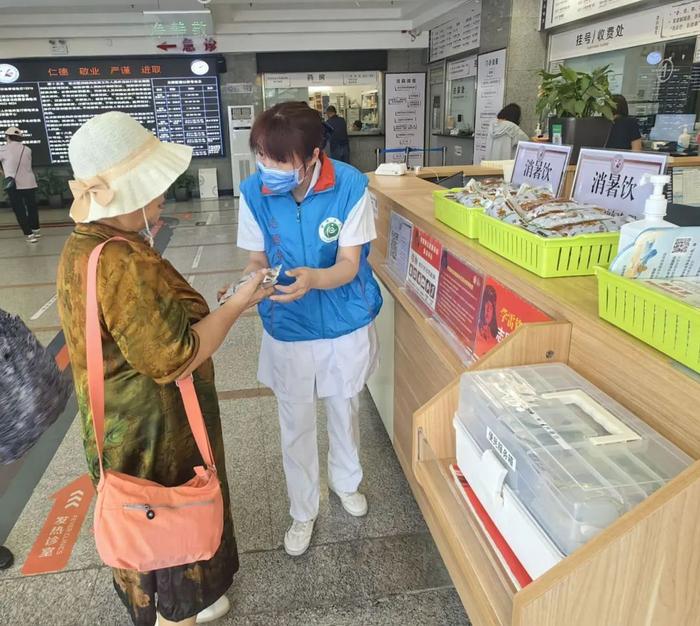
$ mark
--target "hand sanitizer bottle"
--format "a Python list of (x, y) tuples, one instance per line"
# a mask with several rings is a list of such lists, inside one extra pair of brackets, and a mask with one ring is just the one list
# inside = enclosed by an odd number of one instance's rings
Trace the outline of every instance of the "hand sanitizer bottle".
[(557, 145), (562, 145), (562, 129), (561, 125), (552, 125), (552, 135), (551, 140), (552, 144)]
[(620, 231), (619, 252), (633, 244), (640, 233), (651, 228), (674, 228), (678, 226), (662, 219), (666, 216), (667, 201), (664, 191), (665, 185), (670, 182), (670, 175), (651, 175), (647, 173), (641, 177), (640, 185), (653, 184), (653, 194), (646, 199), (643, 219), (624, 224)]
[(678, 136), (677, 145), (679, 150), (687, 150), (690, 145), (691, 137), (688, 131), (688, 127), (687, 126), (683, 128), (683, 131), (679, 137)]

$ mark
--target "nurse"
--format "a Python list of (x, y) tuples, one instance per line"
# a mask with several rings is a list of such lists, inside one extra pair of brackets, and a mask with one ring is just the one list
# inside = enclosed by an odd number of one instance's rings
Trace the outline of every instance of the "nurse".
[(245, 272), (282, 265), (277, 294), (258, 306), (264, 328), (258, 374), (259, 381), (273, 390), (278, 400), (283, 458), (292, 522), (283, 540), (288, 555), (301, 556), (309, 546), (319, 507), (320, 484), (316, 426), (316, 401), (325, 401), (329, 439), (328, 484), (349, 514), (359, 517), (367, 513), (367, 500), (358, 490), (363, 474), (358, 452), (359, 394), (376, 367), (378, 347), (374, 321), (383, 302), (367, 259), (371, 241), (377, 237), (366, 177), (350, 165), (329, 159), (323, 152), (328, 133), (319, 113), (303, 102), (287, 102), (276, 105), (259, 116), (252, 127), (250, 145), (257, 158), (257, 173), (242, 183), (239, 214), (238, 247), (250, 251), (250, 262)]

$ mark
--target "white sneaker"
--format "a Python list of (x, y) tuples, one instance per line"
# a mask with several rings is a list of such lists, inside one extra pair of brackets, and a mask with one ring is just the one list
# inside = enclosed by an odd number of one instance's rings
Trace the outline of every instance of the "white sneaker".
[(27, 243), (34, 244), (38, 242), (38, 238), (33, 234), (29, 234), (31, 235), (27, 235), (26, 238)]
[(208, 623), (219, 619), (228, 613), (230, 609), (230, 603), (227, 597), (223, 595), (213, 604), (197, 614), (196, 623), (199, 624)]
[(331, 489), (339, 498), (345, 511), (351, 515), (357, 517), (361, 517), (366, 515), (368, 511), (368, 506), (366, 498), (363, 494), (358, 491), (351, 493), (342, 492), (334, 489)]
[(284, 546), (287, 553), (291, 556), (299, 556), (305, 553), (310, 544), (314, 526), (315, 520), (303, 522), (293, 520), (292, 524), (285, 534), (284, 541)]
[[(225, 595), (221, 597), (213, 604), (197, 614), (196, 621), (197, 624), (208, 623), (219, 619), (228, 613), (230, 609), (230, 603), (227, 597)], [(158, 613), (157, 618), (156, 626), (161, 626), (160, 616)]]
[(38, 229), (32, 231), (32, 235), (37, 239), (41, 238), (42, 234), (40, 229)]

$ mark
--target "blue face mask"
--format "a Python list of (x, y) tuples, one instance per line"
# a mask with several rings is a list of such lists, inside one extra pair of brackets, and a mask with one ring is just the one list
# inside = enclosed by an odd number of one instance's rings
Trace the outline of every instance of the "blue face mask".
[(290, 192), (302, 183), (303, 177), (300, 172), (302, 168), (288, 171), (267, 167), (257, 161), (257, 165), (263, 185), (273, 193), (281, 194)]

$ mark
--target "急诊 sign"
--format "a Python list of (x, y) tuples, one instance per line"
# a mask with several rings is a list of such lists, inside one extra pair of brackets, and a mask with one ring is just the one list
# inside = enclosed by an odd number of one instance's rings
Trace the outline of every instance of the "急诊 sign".
[(522, 141), (518, 143), (511, 182), (517, 185), (528, 183), (534, 186), (549, 186), (554, 194), (559, 195), (565, 179), (565, 175), (573, 147), (566, 145), (544, 144), (533, 142), (526, 142)]
[(629, 215), (638, 219), (643, 217), (646, 199), (650, 196), (653, 190), (651, 185), (640, 185), (643, 174), (658, 175), (665, 171), (667, 155), (662, 153), (647, 153), (609, 150), (581, 149), (572, 190), (572, 199), (606, 209), (608, 213), (615, 215)]

